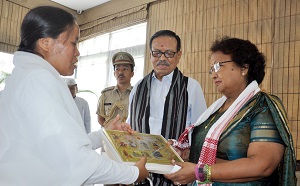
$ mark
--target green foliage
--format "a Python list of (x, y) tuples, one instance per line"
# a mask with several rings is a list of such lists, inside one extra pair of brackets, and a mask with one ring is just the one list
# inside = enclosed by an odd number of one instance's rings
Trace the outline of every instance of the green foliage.
[(85, 92), (94, 94), (98, 99), (98, 95), (94, 92), (90, 90), (78, 90), (78, 93), (84, 93)]
[(7, 73), (2, 71), (0, 73), (0, 84), (4, 83), (5, 82), (5, 78), (9, 76), (10, 74), (11, 73)]

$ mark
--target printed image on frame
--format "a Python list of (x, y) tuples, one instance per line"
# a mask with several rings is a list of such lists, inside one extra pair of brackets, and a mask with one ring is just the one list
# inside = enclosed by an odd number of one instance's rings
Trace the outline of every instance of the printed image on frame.
[(106, 130), (104, 132), (111, 143), (117, 151), (119, 155), (124, 162), (137, 162), (143, 156), (147, 157), (147, 163), (153, 163), (164, 164), (168, 165), (172, 164), (171, 161), (173, 159), (177, 162), (181, 162), (182, 160), (172, 148), (168, 145), (166, 140), (160, 135), (145, 134), (141, 133), (136, 133), (130, 134), (126, 132), (122, 131), (112, 130)]

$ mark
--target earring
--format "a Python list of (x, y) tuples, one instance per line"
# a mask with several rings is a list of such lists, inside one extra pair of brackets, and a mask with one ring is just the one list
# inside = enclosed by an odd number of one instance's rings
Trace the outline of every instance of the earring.
[(243, 76), (246, 74), (243, 72), (242, 75)]

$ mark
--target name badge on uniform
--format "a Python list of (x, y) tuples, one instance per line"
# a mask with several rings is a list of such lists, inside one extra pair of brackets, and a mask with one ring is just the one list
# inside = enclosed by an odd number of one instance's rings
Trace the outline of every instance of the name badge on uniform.
[(104, 105), (112, 105), (112, 103), (104, 103)]

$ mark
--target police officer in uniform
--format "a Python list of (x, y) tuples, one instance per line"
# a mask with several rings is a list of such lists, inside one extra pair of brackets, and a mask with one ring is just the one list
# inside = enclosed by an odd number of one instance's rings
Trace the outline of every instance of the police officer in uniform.
[(125, 52), (117, 52), (112, 58), (112, 62), (114, 69), (114, 75), (117, 81), (117, 85), (106, 88), (102, 90), (101, 95), (98, 102), (98, 106), (96, 114), (98, 115), (98, 123), (104, 127), (108, 122), (119, 114), (122, 122), (125, 122), (128, 114), (129, 97), (132, 87), (130, 83), (131, 79), (134, 74), (134, 68), (135, 64), (134, 59), (129, 53)]

